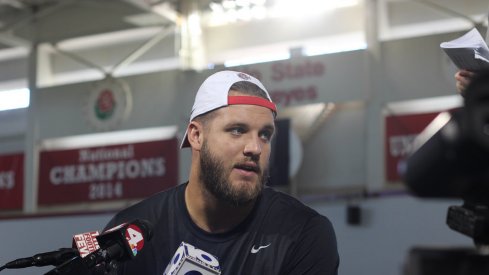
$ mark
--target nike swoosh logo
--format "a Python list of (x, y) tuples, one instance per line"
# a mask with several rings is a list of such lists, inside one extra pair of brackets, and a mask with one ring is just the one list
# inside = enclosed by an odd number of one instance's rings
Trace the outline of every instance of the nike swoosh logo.
[(251, 253), (254, 254), (258, 252), (262, 249), (269, 247), (271, 244), (270, 242), (269, 244), (264, 246), (260, 246), (257, 248), (256, 249), (254, 245), (253, 248), (252, 246)]

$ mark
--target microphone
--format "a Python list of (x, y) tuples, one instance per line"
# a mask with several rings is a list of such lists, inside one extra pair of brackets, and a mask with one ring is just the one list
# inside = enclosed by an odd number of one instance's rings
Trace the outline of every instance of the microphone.
[(44, 275), (51, 275), (60, 274), (81, 275), (92, 274), (93, 269), (100, 264), (107, 264), (109, 268), (113, 268), (115, 264), (113, 261), (124, 261), (132, 259), (141, 251), (144, 246), (145, 241), (149, 241), (152, 237), (152, 226), (147, 220), (135, 220), (129, 223), (124, 223), (110, 229), (95, 237), (100, 247), (91, 253), (88, 254), (84, 257), (79, 256), (67, 261)]
[(96, 237), (100, 233), (97, 231), (78, 234), (73, 236), (72, 244), (72, 248), (61, 248), (55, 251), (37, 254), (31, 257), (16, 259), (4, 265), (4, 268), (11, 269), (17, 269), (35, 266), (43, 266), (52, 265), (57, 266), (77, 256), (84, 257), (90, 253), (96, 251), (99, 247)]
[(170, 262), (167, 266), (165, 270), (164, 275), (181, 275), (190, 274), (213, 275), (217, 275), (221, 274), (221, 270), (218, 259), (211, 254), (197, 248), (187, 243), (182, 242), (172, 258)]
[(61, 264), (70, 259), (79, 255), (78, 251), (73, 248), (60, 248), (59, 250), (37, 254), (31, 257), (24, 258), (20, 258), (12, 261), (4, 265), (4, 268), (11, 269), (16, 269), (29, 267), (34, 266), (38, 266), (38, 267), (50, 265), (57, 265)]

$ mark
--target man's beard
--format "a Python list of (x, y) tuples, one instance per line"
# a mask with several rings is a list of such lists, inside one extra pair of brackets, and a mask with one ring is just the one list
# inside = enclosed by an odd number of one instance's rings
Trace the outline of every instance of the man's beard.
[(200, 154), (200, 179), (203, 183), (207, 191), (220, 200), (235, 206), (242, 206), (254, 200), (261, 192), (265, 183), (265, 181), (268, 177), (268, 170), (266, 167), (261, 174), (261, 169), (257, 170), (258, 178), (258, 184), (252, 184), (246, 183), (245, 188), (238, 188), (237, 186), (233, 186), (229, 179), (230, 171), (225, 171), (224, 162), (218, 159), (210, 152), (206, 141), (203, 142)]

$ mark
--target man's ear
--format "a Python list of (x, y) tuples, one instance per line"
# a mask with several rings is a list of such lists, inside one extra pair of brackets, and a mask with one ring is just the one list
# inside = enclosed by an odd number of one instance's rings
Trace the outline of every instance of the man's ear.
[(196, 121), (191, 121), (188, 126), (187, 129), (187, 137), (191, 147), (199, 152), (201, 148), (203, 143), (203, 134), (204, 130), (202, 124)]

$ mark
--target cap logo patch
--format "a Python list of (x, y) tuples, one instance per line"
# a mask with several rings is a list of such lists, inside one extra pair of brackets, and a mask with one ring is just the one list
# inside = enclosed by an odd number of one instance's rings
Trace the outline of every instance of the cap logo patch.
[(248, 75), (244, 73), (239, 73), (236, 75), (242, 79), (247, 80), (251, 80), (251, 77)]

